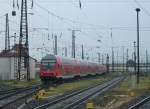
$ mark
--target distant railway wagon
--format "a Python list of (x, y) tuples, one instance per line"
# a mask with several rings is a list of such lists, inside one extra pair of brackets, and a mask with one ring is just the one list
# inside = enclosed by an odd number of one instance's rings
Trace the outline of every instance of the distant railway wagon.
[(47, 55), (41, 59), (40, 70), (40, 77), (42, 81), (50, 81), (62, 79), (66, 79), (71, 78), (84, 76), (89, 75), (101, 74), (105, 72), (106, 72), (106, 67), (103, 65), (99, 65), (101, 64), (86, 61), (75, 59), (66, 58), (58, 56), (52, 55), (53, 54), (49, 54)]

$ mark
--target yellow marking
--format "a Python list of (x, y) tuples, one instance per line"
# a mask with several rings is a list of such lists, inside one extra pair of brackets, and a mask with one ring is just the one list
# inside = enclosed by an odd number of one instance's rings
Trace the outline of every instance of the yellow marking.
[(135, 94), (134, 92), (130, 92), (130, 96), (132, 97), (136, 95)]
[(42, 99), (44, 96), (46, 92), (44, 91), (46, 90), (40, 90), (35, 96), (36, 99)]
[(86, 105), (86, 108), (89, 109), (94, 109), (94, 104), (92, 102), (88, 102)]

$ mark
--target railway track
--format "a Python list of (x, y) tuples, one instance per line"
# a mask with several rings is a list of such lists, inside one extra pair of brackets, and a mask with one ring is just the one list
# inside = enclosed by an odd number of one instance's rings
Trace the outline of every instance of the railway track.
[(0, 84), (0, 94), (3, 92), (14, 89), (16, 89), (16, 88), (11, 86)]
[(11, 88), (13, 89), (1, 90), (0, 93), (0, 100), (4, 98), (2, 97), (6, 95), (8, 96), (10, 94), (17, 93), (19, 91), (23, 90), (23, 88)]
[(40, 86), (40, 84), (36, 85), (35, 85), (31, 87), (23, 88), (8, 90), (7, 89), (6, 94), (5, 92), (1, 92), (0, 97), (0, 109), (5, 108), (9, 105), (16, 102), (17, 101), (26, 97), (32, 94), (36, 91), (39, 90)]
[(72, 109), (78, 106), (82, 103), (86, 101), (91, 97), (97, 94), (100, 94), (106, 91), (110, 88), (114, 86), (124, 79), (124, 77), (118, 77), (114, 79), (106, 82), (104, 84), (100, 84), (95, 86), (90, 87), (77, 91), (67, 95), (61, 96), (63, 97), (57, 98), (55, 99), (50, 102), (44, 104), (36, 107), (33, 109), (47, 109), (45, 108), (54, 109)]
[(150, 96), (147, 97), (141, 100), (137, 103), (132, 106), (129, 107), (129, 109), (150, 109)]

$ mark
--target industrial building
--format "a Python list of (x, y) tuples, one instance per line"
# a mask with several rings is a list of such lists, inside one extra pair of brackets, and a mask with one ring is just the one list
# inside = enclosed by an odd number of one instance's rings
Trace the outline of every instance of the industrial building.
[[(17, 79), (18, 67), (18, 65), (19, 51), (17, 43), (12, 49), (8, 50), (9, 51), (3, 50), (0, 54), (0, 80), (13, 80)], [(31, 57), (29, 57), (30, 65), (30, 79), (34, 79), (36, 74), (36, 61), (37, 63), (36, 59), (35, 59)], [(22, 69), (22, 79), (25, 79), (27, 75), (27, 73), (24, 68), (24, 72)]]

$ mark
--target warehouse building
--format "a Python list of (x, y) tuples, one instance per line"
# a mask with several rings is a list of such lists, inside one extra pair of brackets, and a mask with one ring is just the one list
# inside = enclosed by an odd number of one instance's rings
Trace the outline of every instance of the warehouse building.
[[(18, 60), (19, 56), (18, 53), (19, 55), (18, 45), (16, 44), (12, 49), (8, 51), (4, 50), (0, 53), (0, 80), (13, 80), (17, 79), (18, 67)], [(30, 79), (34, 79), (36, 74), (36, 61), (37, 63), (36, 59), (35, 59), (31, 57), (29, 58), (30, 66)], [(27, 74), (25, 70), (23, 76), (24, 80), (25, 79), (27, 75), (25, 74)]]

